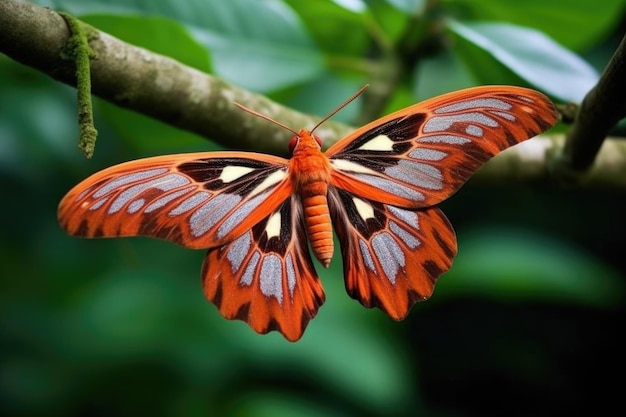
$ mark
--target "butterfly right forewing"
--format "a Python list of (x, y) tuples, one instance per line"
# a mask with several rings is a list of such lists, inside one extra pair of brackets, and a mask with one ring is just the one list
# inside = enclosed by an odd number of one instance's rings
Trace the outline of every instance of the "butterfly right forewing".
[(480, 166), (502, 150), (541, 133), (556, 122), (557, 114), (552, 102), (540, 93), (526, 88), (507, 86), (487, 86), (466, 89), (447, 94), (424, 101), (379, 119), (357, 130), (328, 149), (326, 153), (333, 167), (332, 184), (353, 194), (402, 207), (426, 207), (439, 203), (457, 191)]

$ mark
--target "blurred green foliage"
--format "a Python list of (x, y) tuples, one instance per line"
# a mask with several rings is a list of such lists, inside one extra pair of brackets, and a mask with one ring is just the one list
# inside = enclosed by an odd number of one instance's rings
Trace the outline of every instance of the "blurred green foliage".
[[(607, 383), (603, 373), (623, 364), (621, 330), (624, 292), (626, 229), (623, 219), (626, 197), (602, 191), (551, 190), (546, 187), (482, 189), (470, 184), (443, 205), (458, 233), (460, 253), (451, 272), (443, 276), (431, 301), (418, 305), (405, 322), (395, 323), (377, 311), (367, 311), (344, 294), (338, 253), (329, 270), (320, 269), (328, 300), (299, 343), (290, 344), (277, 334), (257, 336), (243, 323), (226, 321), (203, 298), (198, 276), (203, 254), (149, 239), (81, 240), (66, 236), (56, 224), (56, 206), (65, 191), (92, 172), (128, 159), (163, 153), (217, 149), (213, 143), (103, 102), (96, 102), (96, 122), (100, 136), (94, 159), (86, 162), (76, 148), (75, 91), (0, 55), (0, 182), (2, 192), (0, 242), (0, 412), (4, 415), (302, 416), (451, 415), (571, 415), (619, 404), (618, 386)], [(445, 25), (447, 41), (422, 59), (392, 97), (388, 107), (400, 107), (423, 98), (473, 84), (500, 83), (527, 84), (543, 90), (557, 100), (579, 100), (607, 61), (624, 29), (624, 1), (605, 0), (600, 8), (595, 1), (442, 0), (427, 14), (421, 15), (425, 0), (212, 1), (42, 0), (39, 4), (68, 11), (107, 32), (303, 110), (324, 114), (364, 83), (377, 63), (372, 45), (394, 44), (410, 23)], [(337, 116), (349, 121), (359, 108), (355, 104)]]

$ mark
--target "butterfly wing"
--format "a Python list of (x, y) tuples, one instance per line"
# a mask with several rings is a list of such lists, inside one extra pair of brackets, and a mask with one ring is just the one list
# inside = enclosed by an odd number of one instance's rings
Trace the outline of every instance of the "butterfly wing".
[(347, 191), (331, 187), (328, 200), (334, 227), (341, 244), (346, 289), (350, 296), (358, 300), (366, 307), (379, 307), (394, 319), (401, 320), (406, 316), (414, 303), (426, 299), (432, 294), (437, 278), (449, 269), (457, 250), (455, 233), (442, 211), (437, 208), (430, 208), (417, 210), (400, 208), (354, 195)]
[(60, 202), (58, 212), (59, 222), (70, 235), (87, 237), (147, 236), (165, 239), (190, 248), (208, 248), (220, 245), (237, 238), (273, 211), (293, 193), (293, 184), (287, 172), (287, 161), (274, 156), (241, 152), (211, 152), (160, 156), (133, 161), (114, 166), (94, 174), (73, 188)]
[(539, 92), (519, 87), (503, 86), (488, 86), (461, 90), (424, 101), (379, 119), (357, 130), (328, 149), (326, 153), (333, 167), (331, 181), (334, 186), (375, 200), (401, 207), (426, 207), (439, 203), (460, 188), (478, 167), (504, 149), (539, 134), (554, 124), (557, 119), (557, 113), (551, 101)]
[(226, 245), (209, 250), (204, 263), (202, 275), (205, 295), (214, 303), (225, 318), (243, 320), (258, 333), (266, 333), (273, 330), (280, 331), (289, 341), (297, 341), (302, 335), (308, 323), (317, 313), (325, 298), (322, 287), (313, 265), (308, 248), (301, 203), (298, 197), (294, 195), (240, 237)]
[(268, 155), (237, 152), (214, 152), (163, 156), (127, 162), (96, 173), (72, 189), (61, 201), (58, 214), (60, 223), (70, 234), (87, 237), (135, 236), (139, 235), (162, 238), (190, 248), (209, 248), (202, 269), (203, 286), (207, 298), (216, 305), (225, 318), (245, 320), (259, 334), (277, 330), (293, 342), (300, 338), (309, 320), (313, 318), (324, 301), (324, 293), (309, 254), (301, 204), (294, 192), (286, 160)]
[(377, 120), (361, 128), (329, 148), (326, 153), (332, 166), (329, 199), (333, 224), (340, 241), (343, 256), (345, 283), (348, 293), (367, 307), (379, 307), (394, 319), (403, 319), (415, 302), (429, 297), (439, 276), (449, 269), (457, 250), (455, 234), (444, 214), (433, 206), (453, 194), (482, 164), (502, 150), (542, 132), (556, 122), (557, 114), (549, 99), (535, 91), (517, 87), (490, 87), (466, 89), (430, 99)]

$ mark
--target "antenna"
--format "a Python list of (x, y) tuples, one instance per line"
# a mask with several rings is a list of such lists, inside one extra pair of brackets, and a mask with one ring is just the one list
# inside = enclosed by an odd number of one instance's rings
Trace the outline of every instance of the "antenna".
[[(310, 131), (311, 133), (316, 130), (319, 126), (329, 119), (345, 107), (361, 95), (369, 86), (369, 84), (365, 84), (351, 96), (338, 106), (326, 116), (319, 121)], [(243, 105), (233, 101), (233, 104), (242, 110), (253, 115), (270, 122), (292, 133), (297, 136), (298, 132), (276, 120), (275, 120), (268, 116), (251, 109)]]
[(234, 105), (246, 112), (277, 125), (290, 132), (297, 136), (298, 133), (294, 130), (287, 126), (275, 120), (268, 116), (253, 110), (238, 103), (237, 102), (233, 102)]
[(326, 116), (322, 119), (311, 129), (311, 133), (316, 130), (319, 126), (329, 119), (345, 107), (361, 95), (369, 86), (369, 84), (365, 84), (351, 96), (338, 106)]

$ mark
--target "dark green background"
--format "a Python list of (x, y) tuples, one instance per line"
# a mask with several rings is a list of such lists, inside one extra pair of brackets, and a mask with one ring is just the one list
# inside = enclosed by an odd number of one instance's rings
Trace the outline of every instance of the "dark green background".
[[(319, 267), (328, 300), (297, 345), (286, 342), (278, 333), (260, 337), (242, 323), (225, 321), (203, 297), (198, 274), (204, 253), (149, 239), (82, 240), (66, 236), (56, 224), (56, 205), (65, 192), (92, 172), (125, 160), (157, 154), (217, 149), (218, 145), (97, 100), (95, 114), (100, 135), (94, 159), (86, 162), (77, 149), (75, 91), (0, 55), (0, 274), (0, 413), (4, 415), (301, 416), (345, 416), (598, 415), (622, 402), (623, 331), (626, 225), (623, 219), (626, 197), (614, 191), (554, 189), (548, 184), (483, 189), (471, 183), (442, 205), (458, 232), (459, 254), (451, 271), (442, 277), (431, 301), (417, 305), (404, 322), (394, 322), (378, 311), (364, 309), (344, 293), (338, 253), (327, 271)], [(421, 0), (351, 2), (363, 8), (350, 11), (331, 1), (265, 1), (245, 0), (81, 1), (39, 1), (43, 5), (72, 12), (84, 20), (123, 39), (164, 54), (304, 111), (325, 114), (367, 80), (378, 58), (371, 39), (374, 32), (393, 45), (409, 20), (408, 11), (421, 7)], [(421, 23), (437, 18), (445, 30), (448, 48), (439, 48), (411, 69), (388, 105), (388, 111), (436, 94), (471, 85), (501, 83), (528, 85), (546, 92), (557, 102), (580, 99), (608, 61), (624, 31), (624, 1), (558, 0), (442, 1)], [(356, 117), (359, 108), (356, 103), (337, 116), (346, 122)]]

